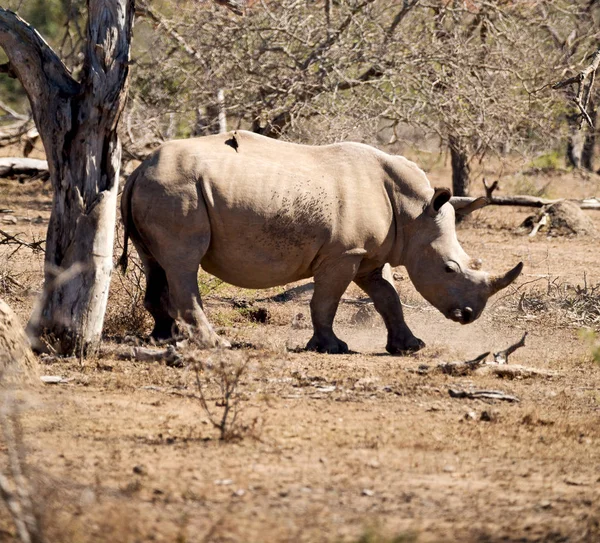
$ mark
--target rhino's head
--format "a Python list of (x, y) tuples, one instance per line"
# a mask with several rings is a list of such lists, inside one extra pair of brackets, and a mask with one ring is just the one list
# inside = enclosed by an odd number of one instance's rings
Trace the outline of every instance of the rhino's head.
[[(470, 258), (462, 248), (457, 240), (455, 226), (455, 209), (449, 202), (452, 194), (446, 189), (436, 189), (431, 200), (409, 228), (407, 234), (405, 257), (405, 264), (411, 280), (421, 295), (448, 318), (463, 324), (470, 323), (480, 316), (490, 296), (511, 284), (521, 272), (524, 264), (520, 263), (504, 275), (493, 276), (480, 270), (481, 261)], [(485, 198), (457, 211), (464, 214), (486, 204)]]

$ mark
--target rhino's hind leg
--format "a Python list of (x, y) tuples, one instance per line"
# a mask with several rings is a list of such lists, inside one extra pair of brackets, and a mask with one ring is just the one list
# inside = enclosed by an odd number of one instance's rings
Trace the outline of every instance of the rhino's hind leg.
[(399, 297), (395, 288), (382, 274), (383, 267), (364, 275), (357, 275), (354, 280), (357, 285), (367, 293), (372, 300), (376, 309), (382, 317), (388, 332), (388, 338), (386, 349), (390, 354), (400, 354), (417, 351), (425, 346), (424, 342), (415, 336), (405, 322)]
[(164, 269), (156, 263), (145, 263), (146, 277), (146, 292), (144, 301), (144, 305), (151, 314), (155, 321), (155, 325), (151, 335), (152, 338), (160, 340), (171, 338), (173, 331), (174, 320), (168, 312), (169, 298), (167, 278)]
[(314, 329), (314, 333), (307, 345), (306, 349), (326, 353), (335, 354), (348, 353), (348, 345), (338, 338), (333, 331), (333, 323), (341, 297), (352, 280), (358, 268), (360, 259), (355, 257), (347, 257), (333, 263), (322, 263), (314, 274), (315, 286), (313, 296), (310, 304), (312, 321)]
[(169, 287), (170, 307), (171, 318), (180, 319), (194, 327), (194, 333), (198, 341), (203, 347), (210, 348), (218, 346), (229, 347), (230, 345), (227, 341), (220, 338), (215, 332), (209, 322), (203, 310), (197, 279), (197, 270), (186, 272), (173, 267), (173, 270), (167, 270), (167, 278)]

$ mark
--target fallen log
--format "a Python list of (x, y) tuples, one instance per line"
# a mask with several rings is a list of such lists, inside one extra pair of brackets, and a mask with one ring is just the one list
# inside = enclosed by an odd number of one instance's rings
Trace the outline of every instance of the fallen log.
[(4, 157), (0, 159), (0, 177), (11, 177), (19, 175), (36, 176), (43, 177), (48, 175), (48, 164), (46, 160), (14, 157)]
[(484, 364), (476, 370), (476, 374), (482, 375), (491, 374), (499, 378), (508, 379), (519, 379), (542, 378), (551, 378), (559, 374), (554, 371), (541, 369), (517, 365), (493, 364)]
[[(487, 205), (510, 206), (532, 207), (539, 208), (558, 203), (565, 200), (570, 201), (578, 205), (581, 209), (588, 210), (600, 210), (600, 199), (596, 198), (590, 198), (582, 200), (570, 199), (549, 199), (525, 195), (516, 195), (512, 196), (499, 196), (487, 198), (488, 202)], [(466, 204), (473, 202), (479, 198), (473, 197), (453, 197), (455, 200), (463, 202)]]
[(518, 397), (504, 393), (505, 392), (494, 390), (468, 390), (468, 391), (455, 388), (449, 388), (448, 391), (449, 395), (453, 398), (462, 399), (472, 399), (495, 400), (499, 400), (511, 402), (519, 402), (520, 400)]
[(181, 356), (172, 345), (169, 345), (165, 348), (135, 347), (126, 349), (118, 353), (118, 358), (122, 360), (134, 360), (142, 362), (165, 362), (167, 366), (176, 367), (180, 367), (184, 364)]
[[(500, 196), (495, 196), (494, 193), (499, 187), (499, 181), (495, 180), (491, 184), (487, 184), (485, 177), (482, 181), (489, 205), (503, 205), (512, 206), (535, 207), (542, 207), (554, 205), (566, 199), (550, 199), (526, 195)], [(593, 209), (600, 210), (600, 199), (593, 197), (592, 198), (580, 200), (572, 199), (567, 200), (576, 204), (582, 209)]]

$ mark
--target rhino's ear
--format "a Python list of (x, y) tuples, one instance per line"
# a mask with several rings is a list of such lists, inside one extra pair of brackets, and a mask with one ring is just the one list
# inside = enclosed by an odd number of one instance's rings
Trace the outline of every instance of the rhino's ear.
[(433, 197), (428, 205), (427, 212), (429, 216), (434, 217), (439, 211), (444, 204), (451, 200), (451, 193), (449, 189), (445, 188), (435, 188), (435, 191)]
[(476, 199), (465, 197), (452, 197), (450, 200), (451, 205), (453, 206), (457, 215), (467, 215), (483, 207), (487, 206), (491, 202), (485, 197), (474, 198)]

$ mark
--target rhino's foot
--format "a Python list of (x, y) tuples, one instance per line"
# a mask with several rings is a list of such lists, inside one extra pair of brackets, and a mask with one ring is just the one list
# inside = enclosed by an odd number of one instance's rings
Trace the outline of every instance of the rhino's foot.
[(425, 343), (420, 339), (414, 336), (402, 341), (389, 341), (386, 347), (387, 352), (393, 355), (404, 355), (418, 351), (425, 347)]
[(306, 350), (311, 351), (316, 351), (321, 353), (336, 354), (341, 354), (348, 353), (348, 345), (334, 336), (325, 338), (314, 335), (307, 344)]
[(166, 320), (164, 321), (157, 321), (151, 333), (151, 337), (155, 340), (160, 341), (170, 339), (173, 335), (173, 328), (174, 320)]
[(203, 331), (196, 335), (196, 343), (200, 345), (201, 347), (206, 349), (219, 348), (224, 348), (228, 349), (231, 348), (231, 343), (226, 339), (219, 336), (215, 332), (207, 333)]

